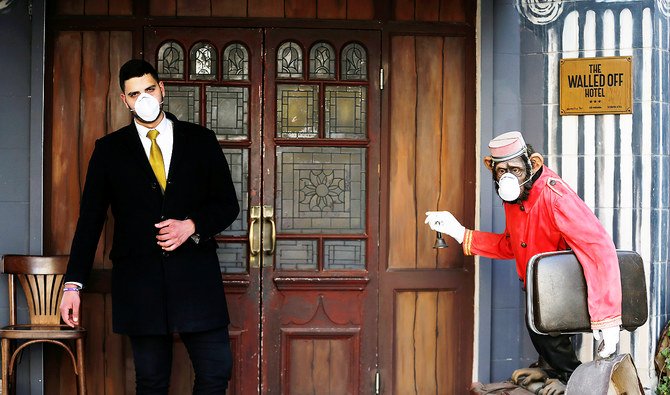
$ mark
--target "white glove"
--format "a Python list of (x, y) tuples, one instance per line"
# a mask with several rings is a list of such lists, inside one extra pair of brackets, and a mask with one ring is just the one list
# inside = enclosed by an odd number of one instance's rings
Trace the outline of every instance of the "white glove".
[(599, 341), (602, 339), (603, 343), (603, 349), (597, 354), (602, 358), (606, 358), (616, 352), (616, 347), (619, 342), (620, 338), (620, 329), (618, 325), (613, 327), (605, 328), (597, 330), (593, 330), (593, 335), (596, 340)]
[(448, 235), (455, 239), (460, 245), (463, 241), (465, 229), (455, 217), (448, 211), (426, 212), (426, 218), (425, 223), (429, 225), (431, 229)]

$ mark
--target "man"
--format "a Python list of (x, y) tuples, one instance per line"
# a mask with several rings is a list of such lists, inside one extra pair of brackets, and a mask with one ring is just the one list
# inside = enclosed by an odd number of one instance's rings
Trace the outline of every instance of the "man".
[[(539, 253), (569, 249), (573, 250), (583, 267), (588, 289), (588, 305), (593, 333), (597, 340), (604, 339), (604, 347), (600, 352), (601, 357), (609, 356), (616, 351), (621, 323), (621, 291), (618, 261), (614, 244), (597, 218), (573, 190), (555, 173), (545, 166), (543, 157), (526, 144), (520, 132), (507, 132), (493, 139), (489, 144), (491, 155), (485, 158), (485, 164), (492, 172), (497, 192), (504, 201), (506, 228), (502, 234), (497, 234), (466, 229), (448, 212), (428, 212), (426, 222), (432, 229), (449, 235), (461, 243), (466, 255), (480, 255), (497, 259), (515, 259), (517, 272), (525, 286), (527, 264), (530, 258)], [(569, 336), (547, 336), (539, 335), (528, 329), (531, 339), (543, 362), (549, 365), (547, 373), (565, 383), (579, 363)], [(514, 379), (524, 376), (533, 379), (538, 377), (531, 370), (522, 369), (515, 372)]]
[(239, 207), (227, 162), (213, 132), (195, 124), (180, 121), (161, 109), (165, 91), (155, 69), (144, 60), (130, 60), (120, 68), (121, 99), (133, 115), (134, 122), (98, 140), (90, 160), (80, 207), (80, 214), (72, 244), (61, 307), (62, 318), (70, 326), (79, 325), (79, 290), (88, 278), (109, 206), (114, 217), (114, 235), (110, 258), (113, 263), (112, 275), (113, 331), (129, 336), (134, 355), (137, 394), (167, 394), (172, 360), (172, 333), (178, 333), (187, 349), (195, 372), (194, 394), (224, 394), (231, 373), (232, 359), (227, 329), (229, 318), (214, 237), (230, 225), (239, 214)]

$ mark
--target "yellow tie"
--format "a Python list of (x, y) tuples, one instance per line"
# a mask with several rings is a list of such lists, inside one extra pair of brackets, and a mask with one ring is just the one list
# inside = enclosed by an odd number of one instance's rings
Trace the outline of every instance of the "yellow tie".
[(166, 179), (165, 170), (162, 153), (156, 141), (156, 139), (159, 133), (157, 130), (148, 130), (147, 136), (151, 141), (150, 153), (149, 158), (150, 164), (159, 183), (161, 187), (162, 191), (164, 191), (166, 187)]

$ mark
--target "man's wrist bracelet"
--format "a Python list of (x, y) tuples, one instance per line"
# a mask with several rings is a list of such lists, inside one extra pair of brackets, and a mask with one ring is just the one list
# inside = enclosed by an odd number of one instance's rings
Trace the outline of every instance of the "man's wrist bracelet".
[(63, 288), (63, 292), (71, 291), (78, 292), (80, 291), (80, 288), (76, 287), (65, 287), (67, 288)]

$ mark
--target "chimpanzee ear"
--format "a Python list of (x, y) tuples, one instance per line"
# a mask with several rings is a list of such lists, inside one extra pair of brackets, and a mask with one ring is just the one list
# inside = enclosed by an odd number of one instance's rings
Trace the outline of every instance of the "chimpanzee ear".
[(544, 159), (542, 155), (538, 153), (534, 153), (530, 156), (530, 160), (533, 173), (537, 172), (543, 165), (544, 163)]
[(491, 156), (485, 156), (483, 160), (485, 165), (489, 170), (493, 171), (493, 160)]

